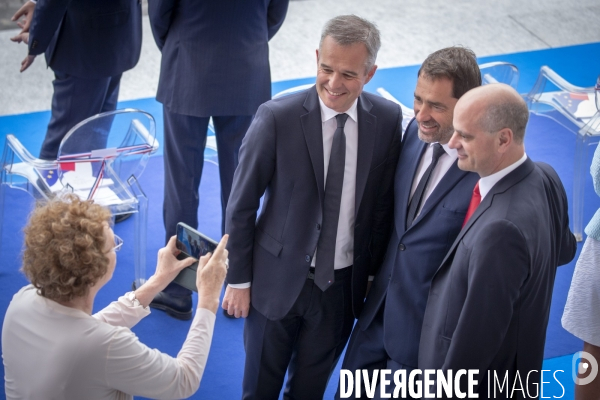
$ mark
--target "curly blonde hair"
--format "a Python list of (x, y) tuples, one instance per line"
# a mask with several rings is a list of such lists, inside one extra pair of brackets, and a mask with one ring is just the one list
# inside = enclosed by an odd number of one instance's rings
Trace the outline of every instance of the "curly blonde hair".
[(25, 238), (22, 271), (33, 285), (37, 288), (40, 295), (55, 301), (67, 301), (87, 295), (90, 287), (106, 274), (109, 260), (104, 251), (105, 242), (104, 223), (110, 221), (111, 215), (108, 210), (90, 201), (83, 201), (71, 194), (60, 198), (56, 198), (44, 204), (38, 204), (30, 216), (29, 222), (24, 230)]

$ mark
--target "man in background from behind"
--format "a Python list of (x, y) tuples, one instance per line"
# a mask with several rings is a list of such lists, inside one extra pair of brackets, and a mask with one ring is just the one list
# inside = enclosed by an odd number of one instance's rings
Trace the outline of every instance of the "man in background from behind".
[[(132, 68), (137, 64), (140, 56), (142, 36), (141, 17), (141, 2), (133, 0), (38, 0), (34, 12), (30, 1), (24, 5), (12, 19), (17, 19), (22, 15), (26, 16), (26, 22), (22, 25), (23, 31), (12, 40), (29, 42), (29, 53), (21, 65), (21, 73), (33, 63), (36, 56), (45, 52), (47, 65), (53, 70), (55, 76), (50, 120), (39, 157), (48, 160), (56, 159), (61, 141), (76, 124), (96, 114), (116, 110), (121, 77), (123, 72)], [(27, 21), (32, 18), (31, 27), (27, 27)]]
[[(224, 216), (238, 159), (239, 148), (258, 106), (271, 98), (271, 84), (268, 42), (280, 28), (287, 12), (289, 0), (208, 0), (204, 1), (182, 0), (149, 0), (149, 14), (153, 35), (162, 55), (157, 100), (163, 104), (164, 118), (164, 163), (165, 175), (163, 217), (166, 232), (165, 241), (175, 234), (177, 223), (183, 222), (194, 228), (198, 227), (199, 186), (202, 174), (209, 119), (213, 118), (218, 152), (222, 213), (222, 231), (224, 226)], [(156, 297), (151, 306), (165, 311), (175, 318), (190, 319), (192, 315), (191, 291), (173, 283)]]

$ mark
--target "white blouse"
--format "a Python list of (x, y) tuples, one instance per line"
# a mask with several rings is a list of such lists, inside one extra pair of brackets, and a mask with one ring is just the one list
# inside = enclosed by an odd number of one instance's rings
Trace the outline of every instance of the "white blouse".
[(186, 340), (176, 358), (145, 346), (129, 328), (133, 326), (150, 313), (148, 309), (134, 305), (126, 297), (121, 297), (101, 311), (91, 316), (82, 311), (67, 307), (38, 295), (34, 286), (28, 285), (15, 294), (6, 312), (2, 332), (2, 352), (5, 371), (5, 388), (7, 399), (132, 399), (134, 395), (155, 398), (185, 398), (190, 396), (198, 389), (209, 352), (216, 316), (210, 310), (198, 308)]

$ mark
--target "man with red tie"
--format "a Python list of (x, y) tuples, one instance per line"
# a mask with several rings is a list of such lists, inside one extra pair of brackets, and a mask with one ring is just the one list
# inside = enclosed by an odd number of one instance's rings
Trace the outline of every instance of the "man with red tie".
[[(508, 378), (508, 384), (495, 398), (509, 398), (514, 384), (523, 388), (524, 393), (535, 394), (540, 380), (539, 372), (542, 366), (544, 345), (556, 268), (572, 260), (576, 251), (576, 240), (569, 229), (567, 197), (559, 178), (553, 168), (546, 164), (532, 162), (525, 153), (523, 141), (529, 114), (526, 104), (514, 89), (505, 84), (492, 84), (473, 89), (460, 98), (454, 109), (454, 133), (448, 145), (458, 151), (458, 165), (461, 170), (476, 172), (480, 178), (473, 192), (470, 210), (465, 224), (432, 280), (421, 333), (418, 369), (440, 369), (444, 372), (462, 370), (478, 370), (476, 391), (482, 399), (488, 397), (488, 372), (496, 375), (501, 382)], [(466, 392), (467, 380), (461, 381), (461, 391)]]

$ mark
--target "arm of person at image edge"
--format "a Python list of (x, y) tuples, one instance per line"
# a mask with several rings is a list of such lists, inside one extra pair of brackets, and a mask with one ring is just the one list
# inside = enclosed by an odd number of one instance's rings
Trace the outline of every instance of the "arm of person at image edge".
[[(127, 329), (118, 330), (112, 338), (111, 346), (106, 358), (106, 377), (108, 385), (123, 392), (136, 396), (156, 398), (186, 398), (194, 394), (199, 387), (209, 352), (219, 301), (219, 297), (225, 276), (228, 252), (225, 248), (229, 238), (225, 235), (212, 255), (208, 254), (200, 258), (196, 283), (198, 290), (198, 308), (186, 339), (176, 359), (155, 349), (151, 349), (140, 342), (136, 335)], [(160, 250), (155, 274), (143, 285), (134, 292), (139, 305), (123, 297), (96, 314), (92, 317), (116, 326), (133, 326), (142, 318), (150, 313), (148, 306), (156, 294), (164, 289), (177, 275), (179, 271), (193, 263), (195, 259), (189, 258), (180, 261), (175, 258), (180, 251), (176, 249), (175, 237), (172, 237), (166, 247)]]
[[(29, 31), (31, 23), (33, 17), (33, 13), (35, 9), (36, 1), (30, 0), (25, 2), (17, 12), (11, 17), (11, 21), (16, 22), (18, 26), (21, 30), (18, 35), (10, 38), (10, 40), (17, 43), (24, 42), (28, 44)], [(20, 20), (21, 17), (24, 17), (24, 20)]]
[(68, 6), (71, 0), (38, 0), (35, 5), (35, 11), (34, 11), (28, 35), (28, 46), (29, 50), (28, 54), (21, 63), (20, 72), (24, 72), (34, 61), (36, 56), (45, 52), (61, 22), (66, 12)]
[(226, 232), (230, 234), (229, 249), (236, 249), (231, 252), (227, 277), (228, 283), (223, 300), (222, 308), (228, 311), (228, 315), (233, 315), (237, 318), (247, 317), (250, 307), (250, 296), (252, 276), (252, 265), (256, 218), (261, 196), (263, 195), (275, 171), (276, 149), (276, 134), (275, 119), (268, 102), (259, 107), (254, 119), (242, 143), (239, 154), (239, 166), (235, 172), (232, 190), (229, 200), (226, 215)]
[[(592, 337), (583, 337), (582, 332), (578, 330), (576, 326), (566, 323), (564, 314), (562, 324), (565, 329), (574, 335), (583, 340), (583, 351), (590, 353), (600, 363), (600, 341), (593, 342), (596, 339)], [(600, 391), (600, 375), (597, 375), (593, 381), (586, 385), (575, 385), (575, 400), (596, 400)], [(595, 151), (590, 170), (594, 184), (594, 189), (600, 197), (600, 143)], [(585, 233), (592, 238), (586, 240), (600, 240), (600, 208), (596, 213), (585, 229)], [(586, 313), (579, 314), (573, 313), (573, 315), (581, 315), (583, 318), (578, 323), (585, 326), (589, 321), (585, 316)], [(580, 379), (588, 375), (579, 375)], [(576, 272), (577, 273), (578, 266), (575, 266)], [(585, 304), (581, 307), (585, 307)]]
[(289, 0), (271, 0), (269, 4), (267, 14), (268, 36), (268, 40), (271, 40), (278, 31), (282, 25), (286, 16), (289, 4)]
[(165, 43), (172, 19), (172, 14), (178, 0), (148, 0), (148, 12), (152, 33), (157, 46), (161, 52)]

